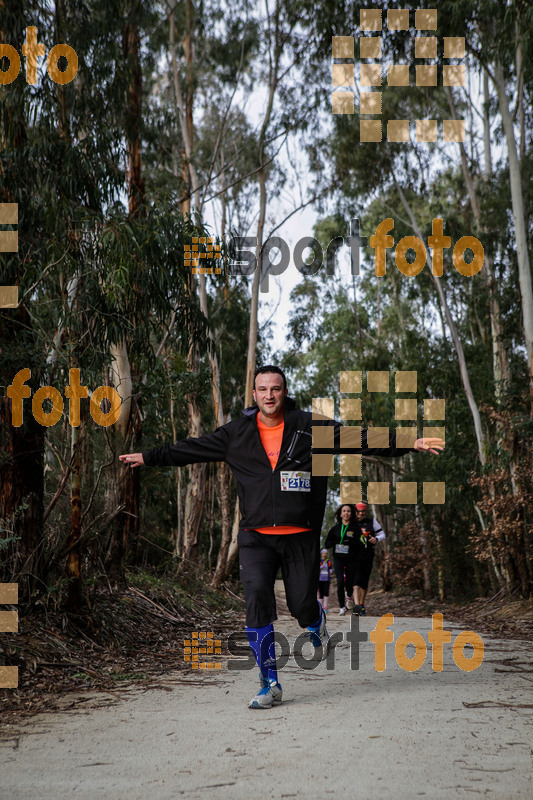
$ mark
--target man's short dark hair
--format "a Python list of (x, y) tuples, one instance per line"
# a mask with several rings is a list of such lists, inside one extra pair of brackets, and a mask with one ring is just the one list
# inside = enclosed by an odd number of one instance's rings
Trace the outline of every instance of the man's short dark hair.
[(287, 383), (285, 375), (282, 370), (278, 367), (273, 365), (267, 365), (265, 366), (259, 367), (255, 370), (253, 386), (255, 390), (256, 379), (259, 374), (270, 373), (278, 374), (282, 377), (283, 381), (283, 387), (285, 391), (287, 388)]

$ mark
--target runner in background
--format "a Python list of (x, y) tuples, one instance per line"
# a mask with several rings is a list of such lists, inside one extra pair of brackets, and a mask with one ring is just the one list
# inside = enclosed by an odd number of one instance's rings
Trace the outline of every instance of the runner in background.
[(324, 612), (328, 614), (328, 602), (331, 576), (332, 574), (332, 566), (331, 562), (328, 558), (328, 549), (321, 549), (321, 556), (319, 573), (318, 596)]
[(348, 609), (354, 608), (353, 592), (355, 568), (358, 547), (357, 542), (361, 534), (359, 527), (355, 519), (355, 508), (349, 504), (344, 504), (337, 509), (336, 514), (337, 524), (330, 529), (326, 538), (325, 547), (333, 550), (333, 562), (337, 583), (337, 595), (339, 606), (339, 615), (344, 616)]
[(367, 514), (367, 504), (363, 502), (356, 504), (356, 517), (361, 533), (357, 541), (355, 574), (354, 579), (354, 594), (355, 604), (353, 613), (365, 616), (366, 612), (364, 605), (374, 558), (376, 542), (385, 540), (386, 535), (378, 521)]

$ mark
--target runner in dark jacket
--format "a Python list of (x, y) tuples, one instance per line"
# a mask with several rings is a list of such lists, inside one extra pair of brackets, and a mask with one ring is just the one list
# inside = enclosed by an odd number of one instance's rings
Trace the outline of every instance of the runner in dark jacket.
[(339, 615), (344, 616), (348, 608), (353, 608), (354, 604), (353, 597), (354, 578), (357, 548), (357, 542), (361, 534), (361, 531), (355, 520), (355, 507), (349, 504), (344, 504), (336, 510), (337, 524), (330, 529), (326, 538), (325, 547), (332, 548), (333, 562), (337, 583), (337, 595), (339, 606)]
[[(318, 657), (325, 658), (330, 647), (324, 615), (316, 597), (318, 573), (320, 532), (325, 508), (328, 470), (321, 463), (319, 476), (312, 458), (312, 440), (314, 436), (313, 456), (338, 452), (351, 453), (390, 455), (403, 455), (411, 450), (396, 448), (393, 435), (386, 449), (368, 449), (366, 432), (354, 427), (344, 429), (341, 443), (341, 425), (333, 420), (299, 410), (287, 395), (285, 376), (279, 368), (268, 366), (256, 370), (253, 394), (257, 406), (245, 410), (240, 418), (220, 427), (211, 434), (152, 449), (146, 452), (121, 455), (120, 459), (131, 466), (183, 466), (193, 463), (227, 461), (236, 479), (241, 515), (239, 535), (240, 567), (246, 603), (246, 623), (249, 640), (260, 668), (261, 690), (250, 703), (251, 708), (266, 708), (281, 701), (282, 693), (277, 677), (272, 622), (277, 618), (274, 591), (276, 572), (281, 568), (289, 610), (302, 627), (307, 627)], [(441, 439), (419, 439), (413, 449), (436, 453), (445, 446)]]
[(379, 522), (368, 513), (366, 502), (356, 504), (356, 512), (357, 522), (360, 528), (360, 535), (357, 540), (356, 561), (354, 580), (354, 590), (355, 602), (354, 613), (362, 616), (366, 616), (365, 601), (370, 576), (372, 569), (375, 551), (375, 544), (386, 539), (386, 535)]

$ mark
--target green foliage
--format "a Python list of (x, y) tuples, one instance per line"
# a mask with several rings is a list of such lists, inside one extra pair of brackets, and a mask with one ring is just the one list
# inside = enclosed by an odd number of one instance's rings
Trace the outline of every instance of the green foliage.
[[(453, 244), (464, 235), (478, 236), (493, 264), (494, 286), (489, 286), (483, 273), (466, 279), (452, 265), (451, 249), (446, 251), (442, 287), (460, 339), (487, 443), (485, 468), (478, 463), (476, 437), (454, 347), (428, 266), (416, 278), (405, 277), (396, 267), (393, 248), (387, 250), (385, 277), (375, 277), (373, 248), (364, 249), (361, 275), (304, 277), (291, 294), (292, 311), (282, 360), (298, 402), (308, 408), (314, 396), (337, 397), (340, 370), (417, 370), (419, 411), (426, 396), (446, 399), (446, 450), (436, 460), (417, 455), (394, 466), (403, 481), (446, 480), (446, 505), (413, 509), (384, 506), (395, 548), (400, 580), (416, 591), (423, 571), (412, 562), (423, 526), (435, 536), (428, 563), (434, 590), (444, 574), (447, 589), (460, 595), (476, 568), (476, 586), (526, 580), (531, 574), (530, 526), (523, 488), (510, 473), (528, 463), (531, 420), (508, 158), (494, 89), (486, 108), (490, 118), (493, 173), (487, 174), (478, 73), (501, 59), (513, 104), (523, 86), (523, 141), (517, 107), (516, 128), (527, 229), (531, 230), (533, 89), (532, 6), (524, 0), (436, 0), (439, 36), (466, 36), (470, 85), (455, 97), (457, 112), (471, 126), (462, 155), (454, 144), (359, 142), (359, 115), (331, 115), (324, 90), (331, 78), (331, 36), (356, 34), (363, 2), (280, 1), (269, 4), (270, 19), (261, 4), (179, 3), (173, 4), (179, 79), (193, 125), (192, 158), (200, 186), (196, 213), (212, 206), (221, 237), (252, 234), (257, 218), (260, 121), (277, 41), (282, 72), (263, 149), (269, 198), (293, 193), (283, 148), (287, 140), (306, 156), (321, 210), (314, 234), (325, 249), (331, 238), (348, 235), (348, 220), (359, 217), (362, 235), (371, 237), (382, 219), (394, 218), (393, 241), (414, 234), (402, 195), (418, 223), (427, 247), (433, 218), (440, 217)], [(0, 316), (0, 384), (5, 387), (21, 367), (30, 367), (32, 394), (42, 384), (64, 389), (70, 368), (77, 366), (90, 389), (109, 383), (112, 346), (127, 342), (142, 437), (134, 447), (145, 448), (188, 435), (187, 397), (196, 394), (206, 432), (214, 427), (207, 327), (199, 308), (195, 280), (184, 263), (184, 248), (194, 235), (213, 235), (195, 214), (184, 213), (190, 189), (169, 47), (169, 10), (153, 1), (97, 0), (43, 4), (23, 1), (2, 9), (2, 40), (21, 47), (27, 24), (36, 25), (47, 52), (55, 42), (67, 41), (79, 54), (78, 78), (64, 87), (52, 83), (42, 61), (37, 85), (29, 86), (22, 75), (0, 91), (0, 202), (19, 203), (19, 253), (0, 253), (0, 285), (20, 285), (21, 307)], [(82, 440), (82, 552), (86, 577), (99, 576), (110, 547), (110, 500), (121, 476), (116, 472), (117, 442), (112, 432), (93, 426), (85, 405)], [(223, 275), (207, 277), (209, 319), (220, 369), (224, 416), (232, 419), (242, 411), (249, 318), (249, 281)], [(175, 470), (145, 472), (139, 511), (144, 542), (131, 544), (130, 558), (154, 573), (172, 566), (179, 497)], [(67, 482), (39, 540), (40, 576), (57, 598), (65, 591), (63, 575), (71, 514)], [(383, 119), (450, 119), (448, 96), (440, 82), (435, 88), (382, 86)], [(71, 459), (70, 429), (66, 419), (44, 433), (44, 508), (52, 501)], [(221, 536), (218, 499), (211, 490), (199, 539), (200, 565), (215, 558)], [(395, 428), (394, 393), (363, 395), (363, 423)], [(393, 34), (383, 27), (384, 63), (414, 63), (415, 30)], [(509, 381), (495, 385), (493, 350), (497, 344), (490, 325), (491, 291), (498, 298)], [(129, 207), (131, 145), (136, 136), (143, 190), (137, 208)], [(7, 554), (24, 545), (9, 514), (0, 527), (0, 549)], [(514, 501), (524, 538), (516, 544), (499, 517)], [(394, 480), (389, 466), (369, 462), (363, 479)], [(461, 159), (471, 175), (480, 206), (480, 225), (476, 221)], [(3, 426), (0, 469), (10, 468), (10, 441)], [(139, 35), (138, 61), (124, 46), (132, 30)], [(386, 3), (383, 8), (410, 8), (411, 25), (419, 3)], [(198, 368), (190, 372), (189, 351), (195, 343), (199, 349)], [(502, 567), (505, 544), (513, 551), (514, 569)], [(268, 325), (258, 343), (258, 354), (267, 356)], [(494, 485), (502, 486), (502, 504), (492, 507)], [(339, 477), (331, 482), (331, 508), (336, 504)], [(136, 86), (141, 100), (139, 117), (132, 116)], [(517, 44), (521, 44), (522, 76), (517, 75)], [(487, 518), (480, 534), (480, 508)], [(32, 508), (25, 502), (17, 520)]]

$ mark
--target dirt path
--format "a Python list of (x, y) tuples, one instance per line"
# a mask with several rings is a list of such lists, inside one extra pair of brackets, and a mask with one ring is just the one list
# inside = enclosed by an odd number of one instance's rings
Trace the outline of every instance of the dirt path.
[[(531, 743), (533, 658), (528, 643), (485, 639), (484, 661), (475, 672), (462, 672), (453, 661), (451, 645), (444, 645), (444, 671), (432, 671), (430, 645), (424, 665), (416, 672), (406, 672), (395, 662), (395, 643), (401, 631), (416, 630), (427, 640), (431, 619), (404, 618), (393, 621), (394, 643), (386, 645), (387, 659), (385, 672), (375, 672), (375, 646), (369, 641), (361, 643), (359, 670), (351, 669), (350, 643), (337, 643), (333, 670), (324, 662), (311, 671), (299, 668), (292, 656), (280, 676), (284, 691), (284, 704), (270, 710), (252, 711), (246, 707), (257, 686), (257, 671), (227, 671), (227, 660), (219, 673), (201, 671), (171, 675), (145, 690), (134, 689), (119, 697), (102, 694), (86, 696), (82, 705), (56, 713), (42, 714), (2, 730), (0, 797), (12, 800), (73, 800), (168, 800), (172, 798), (322, 798), (329, 795), (381, 800), (412, 798), (470, 798), (477, 795), (514, 800), (533, 797)], [(292, 619), (283, 616), (276, 626), (292, 643), (301, 631)], [(351, 619), (330, 612), (329, 631), (347, 635)], [(369, 632), (376, 626), (377, 617), (360, 619), (360, 630)], [(453, 642), (460, 629), (450, 624)]]

